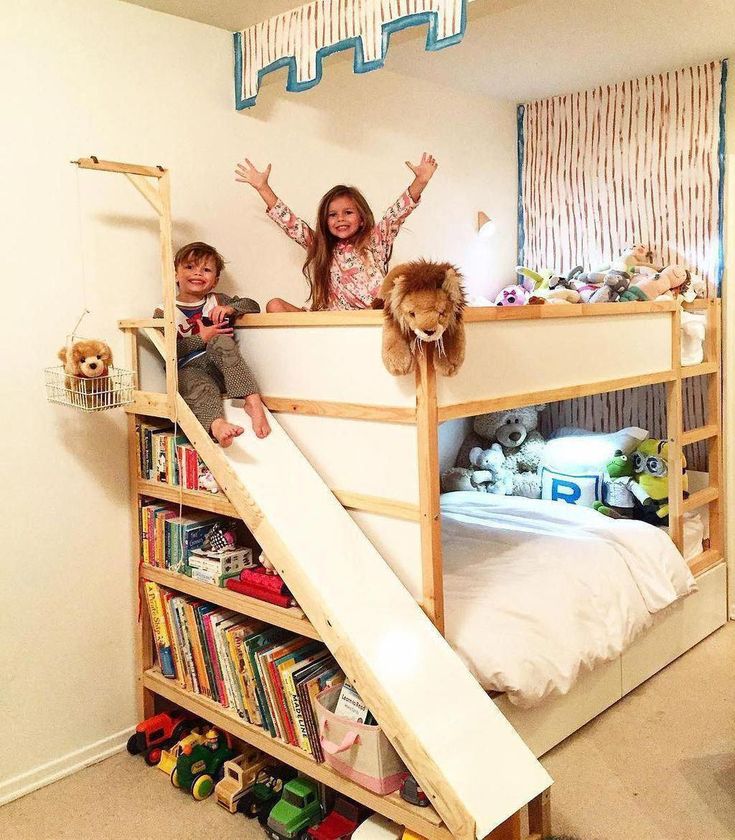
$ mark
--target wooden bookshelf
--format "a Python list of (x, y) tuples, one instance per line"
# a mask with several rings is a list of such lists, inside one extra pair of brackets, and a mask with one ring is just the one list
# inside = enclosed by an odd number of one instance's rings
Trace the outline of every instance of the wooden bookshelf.
[(404, 801), (396, 794), (380, 796), (339, 775), (325, 763), (319, 764), (309, 755), (300, 749), (270, 737), (267, 731), (246, 722), (210, 699), (185, 690), (175, 681), (162, 676), (157, 669), (149, 669), (143, 675), (143, 684), (146, 689), (167, 700), (210, 722), (217, 727), (248, 743), (321, 783), (402, 825), (430, 840), (451, 840), (452, 836), (432, 807), (420, 808)]
[(299, 608), (284, 608), (223, 588), (195, 580), (185, 575), (167, 569), (141, 564), (141, 575), (143, 579), (206, 601), (236, 612), (283, 628), (319, 641), (321, 637)]

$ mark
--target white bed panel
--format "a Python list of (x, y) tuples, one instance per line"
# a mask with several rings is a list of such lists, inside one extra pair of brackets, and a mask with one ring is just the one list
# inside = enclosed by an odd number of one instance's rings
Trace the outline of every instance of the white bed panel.
[(382, 360), (382, 325), (334, 327), (250, 327), (236, 330), (243, 355), (258, 379), (263, 394), (274, 397), (298, 398), (303, 400), (346, 402), (397, 407), (415, 408), (415, 381), (413, 376), (394, 377), (385, 370)]
[(567, 695), (558, 695), (548, 699), (533, 709), (521, 709), (510, 702), (505, 694), (495, 698), (495, 703), (535, 755), (539, 757), (617, 701), (621, 696), (621, 664), (619, 657), (582, 674), (572, 690)]
[(622, 656), (622, 688), (624, 694), (632, 690), (694, 645), (723, 625), (727, 620), (725, 563), (722, 564), (697, 577), (698, 591), (668, 608), (654, 619), (654, 625), (631, 645)]
[(350, 515), (382, 556), (417, 602), (423, 601), (420, 532), (419, 523), (361, 511), (349, 511)]
[(277, 416), (280, 424), (331, 489), (382, 497), (419, 505), (417, 429), (414, 425), (281, 413)]
[(614, 315), (571, 318), (524, 320), (501, 320), (466, 324), (467, 344), (466, 363), (455, 377), (439, 377), (437, 387), (439, 407), (469, 401), (529, 393), (578, 385), (580, 381), (579, 362), (584, 359), (584, 383), (592, 383), (671, 370), (671, 315), (665, 313), (638, 314), (634, 319)]

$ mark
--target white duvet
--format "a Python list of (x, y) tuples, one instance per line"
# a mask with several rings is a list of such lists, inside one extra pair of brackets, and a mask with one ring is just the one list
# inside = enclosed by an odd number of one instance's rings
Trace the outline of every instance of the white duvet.
[(458, 491), (441, 496), (446, 628), (446, 636), (486, 689), (506, 692), (514, 704), (530, 708), (554, 692), (567, 693), (581, 671), (618, 656), (652, 620), (650, 616), (697, 588), (684, 559), (664, 532), (645, 523), (607, 518), (590, 509), (557, 502)]

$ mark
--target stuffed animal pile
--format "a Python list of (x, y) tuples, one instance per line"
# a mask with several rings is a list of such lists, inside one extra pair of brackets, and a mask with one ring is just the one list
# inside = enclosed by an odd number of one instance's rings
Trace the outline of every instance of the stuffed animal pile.
[(443, 492), (455, 490), (472, 490), (503, 495), (514, 495), (541, 498), (541, 478), (537, 473), (545, 441), (537, 429), (539, 412), (546, 406), (540, 405), (480, 415), (474, 419), (473, 432), (468, 435), (460, 449), (456, 467), (444, 473), (440, 479)]
[(614, 302), (619, 301), (654, 300), (663, 296), (690, 301), (706, 295), (703, 280), (679, 265), (660, 266), (654, 265), (654, 257), (650, 247), (635, 243), (609, 264), (601, 266), (592, 271), (585, 272), (582, 266), (577, 266), (565, 275), (556, 274), (548, 269), (535, 270), (519, 265), (516, 270), (520, 276), (519, 284), (503, 288), (494, 301), (496, 305), (510, 305)]

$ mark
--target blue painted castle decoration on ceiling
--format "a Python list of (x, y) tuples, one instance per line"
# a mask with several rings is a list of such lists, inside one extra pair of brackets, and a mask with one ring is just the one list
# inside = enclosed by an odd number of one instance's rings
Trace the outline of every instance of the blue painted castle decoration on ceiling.
[(428, 27), (426, 50), (435, 51), (458, 43), (464, 35), (467, 17), (466, 8), (468, 0), (316, 0), (293, 10), (271, 18), (234, 34), (236, 108), (240, 110), (254, 106), (261, 80), (266, 74), (288, 66), (287, 90), (293, 92), (306, 90), (318, 84), (322, 76), (323, 56), (354, 47), (354, 73), (364, 73), (384, 66), (391, 33), (425, 23)]

